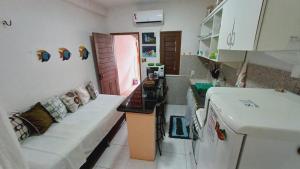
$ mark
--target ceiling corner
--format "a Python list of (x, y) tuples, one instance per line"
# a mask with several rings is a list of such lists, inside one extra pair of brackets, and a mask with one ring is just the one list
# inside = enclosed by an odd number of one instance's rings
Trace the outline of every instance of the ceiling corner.
[(88, 11), (94, 13), (98, 15), (105, 16), (107, 16), (108, 10), (108, 9), (101, 4), (102, 3), (97, 2), (94, 0), (62, 0), (64, 1), (72, 4), (77, 6), (78, 7)]

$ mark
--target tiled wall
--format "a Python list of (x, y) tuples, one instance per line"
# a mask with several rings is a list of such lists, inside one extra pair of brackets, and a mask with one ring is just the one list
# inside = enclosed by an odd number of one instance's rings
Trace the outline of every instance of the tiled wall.
[[(264, 88), (281, 88), (285, 89), (294, 93), (300, 94), (300, 79), (293, 78), (290, 76), (290, 72), (289, 72), (282, 70), (272, 68), (254, 64), (249, 63), (251, 64), (248, 64), (247, 74), (246, 87), (255, 88), (253, 87)], [(225, 65), (222, 65), (222, 70), (227, 83), (231, 84), (229, 85), (234, 85), (237, 78), (237, 69), (235, 69)]]
[(191, 70), (194, 70), (195, 74), (193, 77), (194, 78), (206, 79), (209, 75), (208, 70), (208, 62), (202, 61), (201, 60), (198, 56), (192, 55), (182, 55), (181, 57), (180, 70), (180, 75), (174, 75), (166, 76), (168, 87), (169, 85), (168, 98), (168, 104), (173, 104), (182, 105), (186, 104), (186, 97), (187, 91), (189, 87), (189, 81)]
[[(193, 78), (207, 79), (209, 75), (209, 69), (214, 63), (196, 56), (190, 56), (182, 55), (181, 58), (180, 71), (180, 75), (176, 76), (167, 76), (167, 82), (169, 87), (168, 98), (168, 104), (186, 104), (186, 93), (189, 86), (189, 81), (191, 69), (195, 71)], [(247, 76), (246, 87), (255, 88), (255, 87), (262, 88), (283, 88), (290, 91), (295, 93), (300, 94), (300, 79), (290, 78), (290, 72), (281, 70), (249, 63), (248, 65)], [(226, 85), (230, 86), (234, 86), (236, 82), (238, 74), (237, 75), (238, 70), (222, 63), (221, 67), (222, 73), (226, 81)]]
[(200, 57), (193, 55), (181, 55), (180, 70), (180, 75), (188, 76), (192, 75), (191, 74), (192, 69), (195, 73), (193, 76), (193, 78), (201, 78), (199, 79), (207, 78), (208, 74), (209, 73), (206, 65), (207, 65), (207, 62), (205, 62), (201, 61)]
[(167, 100), (168, 104), (183, 105), (187, 104), (186, 103), (186, 99), (187, 91), (189, 87), (189, 78), (186, 76), (180, 76), (182, 75), (174, 76), (170, 75), (169, 77), (168, 75), (166, 76), (167, 84), (169, 89), (168, 91)]
[(227, 85), (232, 86), (234, 86), (236, 82), (237, 78), (237, 72), (238, 70), (231, 67), (223, 64), (221, 67), (222, 73), (223, 77), (224, 75), (224, 80), (225, 80)]

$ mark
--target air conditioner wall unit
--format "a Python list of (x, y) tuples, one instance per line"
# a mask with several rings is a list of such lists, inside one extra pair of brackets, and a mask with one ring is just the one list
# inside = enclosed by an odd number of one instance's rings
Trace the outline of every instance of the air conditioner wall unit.
[(138, 24), (141, 23), (153, 23), (158, 22), (162, 23), (164, 20), (163, 10), (147, 10), (145, 11), (140, 11), (134, 12), (134, 17), (133, 15), (134, 22)]

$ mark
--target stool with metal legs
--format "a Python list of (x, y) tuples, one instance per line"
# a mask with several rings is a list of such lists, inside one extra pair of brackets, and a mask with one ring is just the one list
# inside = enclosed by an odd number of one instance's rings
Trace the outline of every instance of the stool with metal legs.
[(156, 142), (158, 149), (158, 150), (161, 156), (161, 142), (164, 138), (165, 133), (164, 132), (163, 120), (162, 113), (162, 106), (164, 106), (160, 103), (157, 103), (156, 108)]

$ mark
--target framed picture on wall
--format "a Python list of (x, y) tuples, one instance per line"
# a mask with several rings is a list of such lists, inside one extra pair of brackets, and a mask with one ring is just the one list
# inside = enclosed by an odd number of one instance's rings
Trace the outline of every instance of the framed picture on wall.
[(143, 46), (142, 49), (142, 53), (143, 57), (156, 57), (157, 53), (156, 50), (156, 46)]
[(146, 33), (142, 33), (142, 44), (156, 44), (156, 37), (154, 32), (150, 32)]

